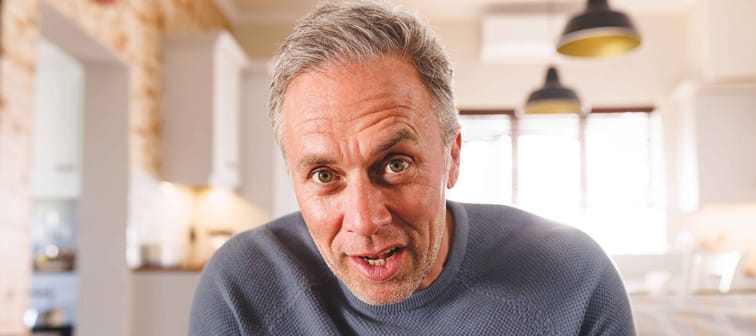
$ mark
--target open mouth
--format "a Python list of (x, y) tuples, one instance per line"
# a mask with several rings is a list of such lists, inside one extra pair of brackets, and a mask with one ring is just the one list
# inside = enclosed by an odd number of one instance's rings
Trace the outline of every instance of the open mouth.
[(377, 255), (371, 256), (360, 256), (365, 262), (371, 266), (385, 266), (388, 261), (392, 259), (394, 255), (400, 248), (395, 247)]

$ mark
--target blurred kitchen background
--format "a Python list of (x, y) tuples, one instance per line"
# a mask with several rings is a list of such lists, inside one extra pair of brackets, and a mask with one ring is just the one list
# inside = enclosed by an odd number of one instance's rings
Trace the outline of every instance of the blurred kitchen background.
[[(1, 0), (0, 108), (0, 335), (185, 335), (192, 295), (204, 262), (231, 236), (298, 208), (266, 115), (272, 53), (294, 25), (316, 2), (308, 0)], [(439, 1), (395, 0), (395, 4), (418, 13), (430, 23), (449, 52), (456, 69), (455, 88), (463, 126), (462, 172), (458, 185), (448, 193), (451, 200), (511, 204), (582, 229), (596, 239), (612, 257), (627, 284), (641, 335), (753, 335), (756, 331), (756, 17), (756, 0), (609, 0), (608, 6), (632, 19), (640, 45), (624, 54), (600, 57), (557, 54), (556, 44), (570, 18), (585, 11), (587, 0), (509, 0)], [(529, 113), (539, 109), (528, 97), (544, 86), (549, 66), (564, 86), (576, 94), (555, 113)]]

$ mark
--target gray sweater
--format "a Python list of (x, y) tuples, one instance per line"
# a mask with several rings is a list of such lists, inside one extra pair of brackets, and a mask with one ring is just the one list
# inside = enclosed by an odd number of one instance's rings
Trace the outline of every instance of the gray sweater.
[(203, 272), (192, 306), (189, 335), (535, 335), (635, 335), (629, 302), (622, 283), (613, 265), (598, 245), (581, 231), (506, 206), (462, 204), (448, 201), (447, 206), (454, 215), (455, 223), (452, 246), (442, 274), (427, 288), (398, 303), (376, 306), (361, 302), (332, 274), (320, 256), (298, 212), (236, 236), (215, 253)]

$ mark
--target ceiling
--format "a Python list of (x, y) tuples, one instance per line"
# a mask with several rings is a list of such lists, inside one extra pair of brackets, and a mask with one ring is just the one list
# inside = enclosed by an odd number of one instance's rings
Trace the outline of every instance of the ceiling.
[[(545, 13), (556, 11), (571, 13), (578, 11), (584, 6), (586, 0), (551, 0), (545, 1), (507, 0), (395, 0), (391, 2), (411, 11), (415, 11), (427, 19), (433, 21), (463, 21), (476, 20), (488, 13), (498, 13), (510, 11), (520, 12), (525, 11), (533, 12), (538, 11)], [(319, 1), (316, 0), (214, 0), (234, 26), (265, 24), (290, 24), (302, 17)], [(610, 7), (619, 9), (633, 13), (663, 13), (678, 12), (688, 10), (696, 0), (610, 0)]]

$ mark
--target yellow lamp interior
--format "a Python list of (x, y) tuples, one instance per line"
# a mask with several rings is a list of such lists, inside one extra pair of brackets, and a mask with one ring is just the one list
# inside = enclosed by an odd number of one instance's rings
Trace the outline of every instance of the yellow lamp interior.
[(581, 105), (571, 100), (554, 100), (552, 99), (529, 104), (525, 108), (525, 113), (532, 114), (547, 114), (570, 113), (579, 113), (581, 110)]
[(581, 57), (599, 57), (620, 55), (626, 53), (640, 45), (640, 40), (637, 36), (624, 34), (612, 34), (608, 35), (588, 36), (569, 41), (558, 47), (558, 52), (565, 55)]

